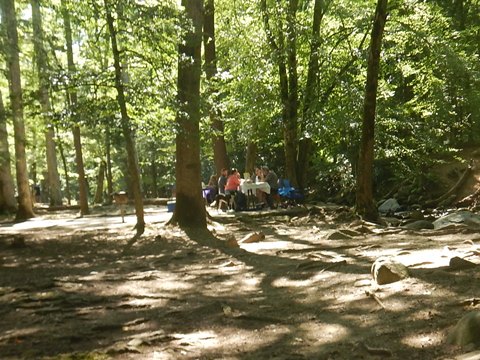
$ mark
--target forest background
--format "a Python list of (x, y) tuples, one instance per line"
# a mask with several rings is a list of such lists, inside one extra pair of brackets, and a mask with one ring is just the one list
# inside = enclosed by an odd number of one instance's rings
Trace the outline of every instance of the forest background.
[[(124, 190), (133, 195), (140, 188), (145, 198), (170, 196), (176, 175), (176, 138), (180, 130), (178, 118), (182, 111), (178, 98), (179, 78), (179, 46), (193, 23), (181, 16), (182, 10), (177, 1), (20, 1), (2, 0), (2, 61), (9, 66), (0, 80), (2, 103), (0, 108), (1, 174), (0, 209), (12, 212), (12, 194), (19, 194), (19, 145), (25, 144), (25, 165), (29, 189), (40, 184), (43, 201), (53, 206), (81, 201), (82, 195), (91, 203), (109, 203), (113, 191)], [(252, 173), (254, 164), (266, 164), (315, 199), (353, 204), (361, 135), (369, 43), (375, 9), (375, 1), (349, 0), (247, 1), (206, 0), (203, 20), (203, 53), (199, 122), (201, 179), (205, 182), (223, 166), (233, 166)], [(375, 196), (379, 199), (397, 189), (395, 196), (403, 203), (421, 203), (440, 191), (438, 180), (429, 169), (464, 147), (478, 147), (480, 132), (480, 3), (475, 0), (448, 0), (414, 1), (390, 1), (381, 54), (375, 125), (375, 162), (373, 175)], [(12, 73), (11, 62), (16, 49), (21, 81), (21, 118), (25, 126), (22, 140), (19, 112), (7, 80)], [(12, 45), (8, 24), (15, 17), (19, 46)], [(134, 162), (139, 171), (138, 178), (128, 168)], [(17, 180), (17, 191), (13, 190), (13, 175)]]

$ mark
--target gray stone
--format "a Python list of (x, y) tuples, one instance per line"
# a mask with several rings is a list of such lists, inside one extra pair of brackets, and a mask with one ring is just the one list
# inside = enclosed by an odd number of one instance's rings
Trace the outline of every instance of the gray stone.
[(348, 240), (352, 237), (339, 231), (335, 231), (331, 233), (327, 236), (328, 241), (329, 240)]
[(382, 257), (374, 262), (371, 268), (371, 273), (374, 280), (380, 285), (396, 282), (408, 277), (408, 270), (406, 266), (390, 258)]
[(450, 259), (449, 266), (451, 269), (458, 270), (472, 268), (478, 266), (474, 263), (459, 257), (454, 257)]
[(403, 225), (402, 227), (406, 229), (415, 230), (430, 229), (434, 229), (434, 226), (432, 222), (431, 221), (423, 220), (419, 220)]
[(469, 211), (464, 210), (458, 211), (447, 215), (440, 218), (434, 221), (433, 224), (435, 229), (443, 229), (453, 225), (465, 225), (474, 228), (480, 228), (480, 216)]
[(378, 211), (385, 214), (390, 212), (394, 212), (398, 210), (400, 207), (396, 199), (392, 198), (391, 198), (389, 199), (388, 199), (379, 206)]

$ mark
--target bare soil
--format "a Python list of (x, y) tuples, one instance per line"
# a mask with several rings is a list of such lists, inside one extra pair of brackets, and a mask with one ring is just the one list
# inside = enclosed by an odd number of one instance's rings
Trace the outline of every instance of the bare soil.
[[(381, 227), (358, 220), (348, 208), (324, 204), (315, 208), (245, 213), (241, 216), (224, 215), (213, 212), (208, 234), (183, 231), (166, 225), (171, 215), (162, 205), (146, 208), (147, 231), (137, 242), (130, 242), (136, 218), (130, 213), (123, 224), (116, 208), (101, 208), (90, 216), (80, 218), (73, 212), (44, 213), (29, 221), (17, 224), (4, 222), (0, 226), (0, 359), (384, 359), (452, 359), (474, 349), (464, 349), (446, 344), (446, 334), (466, 312), (480, 308), (480, 276), (477, 269), (453, 270), (448, 267), (450, 258), (458, 256), (480, 264), (480, 234), (462, 227), (439, 231), (429, 230), (413, 231), (395, 227)], [(409, 268), (410, 278), (379, 287), (372, 281), (370, 270), (373, 261), (381, 256), (393, 256)], [(253, 232), (263, 233), (266, 237), (259, 242), (245, 243), (240, 240)], [(236, 242), (240, 248), (224, 246)]]

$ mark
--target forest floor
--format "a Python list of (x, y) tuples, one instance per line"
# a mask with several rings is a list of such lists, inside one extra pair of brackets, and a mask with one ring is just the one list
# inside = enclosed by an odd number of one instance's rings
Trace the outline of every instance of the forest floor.
[[(38, 212), (37, 218), (21, 223), (0, 222), (0, 359), (152, 359), (157, 360), (186, 359), (462, 359), (461, 355), (472, 350), (449, 345), (445, 341), (447, 333), (466, 312), (480, 308), (480, 276), (477, 269), (451, 270), (447, 264), (455, 255), (480, 264), (480, 233), (467, 227), (415, 231), (394, 227), (383, 227), (359, 221), (348, 208), (331, 205), (320, 205), (309, 209), (301, 208), (263, 212), (246, 212), (239, 216), (219, 214), (213, 210), (208, 234), (185, 233), (166, 224), (171, 216), (163, 205), (146, 207), (146, 233), (134, 243), (130, 243), (136, 216), (128, 213), (123, 224), (116, 208), (105, 207), (94, 210), (92, 215), (81, 218), (74, 211)], [(371, 265), (379, 256), (393, 256), (409, 268), (410, 278), (386, 285), (376, 285), (370, 274)], [(256, 242), (241, 241), (253, 233), (262, 233), (266, 237)], [(228, 242), (240, 244), (240, 248), (217, 246)]]

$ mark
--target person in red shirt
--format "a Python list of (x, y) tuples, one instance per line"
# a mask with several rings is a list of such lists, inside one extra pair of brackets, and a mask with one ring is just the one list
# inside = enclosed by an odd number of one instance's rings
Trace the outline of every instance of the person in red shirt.
[(240, 175), (237, 169), (234, 168), (229, 171), (229, 175), (227, 178), (227, 182), (225, 186), (225, 193), (228, 195), (233, 195), (239, 190), (240, 184)]

